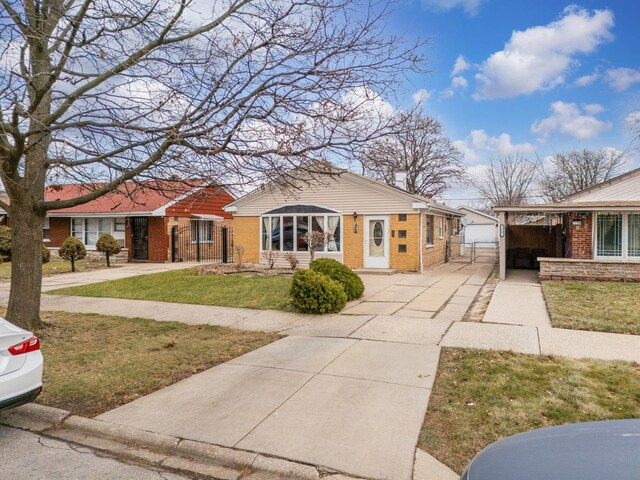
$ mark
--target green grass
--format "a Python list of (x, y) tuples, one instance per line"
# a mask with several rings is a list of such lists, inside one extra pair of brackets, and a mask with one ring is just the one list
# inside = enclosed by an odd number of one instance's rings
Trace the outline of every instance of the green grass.
[(640, 366), (634, 363), (568, 359), (503, 352), (455, 349), (443, 349), (439, 369), (419, 441), (419, 447), (427, 451), (459, 473), (474, 456), (487, 445), (503, 437), (537, 428), (575, 422), (640, 417)]
[(234, 330), (228, 328), (204, 325), (188, 325), (172, 322), (159, 322), (143, 319), (69, 313), (42, 313), (46, 326), (37, 332), (44, 357), (44, 389), (36, 403), (62, 408), (83, 416), (94, 416), (124, 404), (197, 373), (267, 344), (279, 338), (276, 334)]
[(199, 275), (194, 268), (139, 276), (94, 284), (57, 290), (47, 293), (100, 297), (106, 297), (173, 302), (178, 303), (224, 306), (257, 309), (269, 309), (291, 311), (291, 307), (289, 291), (292, 279), (282, 276), (256, 276), (252, 274), (214, 275)]
[(640, 283), (603, 282), (581, 281), (545, 281), (542, 286), (553, 327), (630, 334), (640, 334), (640, 309), (637, 304), (640, 298)]
[[(52, 257), (51, 261), (43, 265), (42, 269), (45, 276), (63, 273), (67, 273), (71, 272), (71, 267), (70, 262), (58, 258), (54, 259)], [(106, 268), (105, 262), (98, 260), (93, 260), (91, 261), (85, 260), (76, 262), (76, 271), (80, 272), (87, 270), (92, 270), (100, 268)], [(11, 276), (11, 262), (3, 262), (0, 266), (0, 280), (10, 280)]]

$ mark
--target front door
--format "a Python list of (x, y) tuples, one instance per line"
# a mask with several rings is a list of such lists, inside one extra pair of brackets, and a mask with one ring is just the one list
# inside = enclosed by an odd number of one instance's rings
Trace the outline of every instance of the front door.
[(148, 217), (131, 217), (132, 227), (133, 260), (148, 260)]
[(380, 268), (382, 269), (389, 268), (389, 220), (388, 216), (367, 216), (365, 220), (365, 225), (366, 229), (365, 236), (365, 268)]

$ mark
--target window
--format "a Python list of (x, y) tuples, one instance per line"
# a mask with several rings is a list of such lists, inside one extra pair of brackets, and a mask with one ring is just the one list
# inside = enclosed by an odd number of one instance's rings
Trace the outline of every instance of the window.
[(407, 231), (405, 230), (398, 230), (398, 238), (403, 238), (401, 239), (407, 238)]
[(45, 241), (49, 241), (50, 237), (50, 221), (49, 217), (45, 217), (43, 229), (43, 240)]
[(399, 221), (403, 222), (407, 220), (407, 215), (405, 214), (399, 214), (398, 217), (398, 221)]
[(439, 221), (439, 238), (442, 239), (444, 238), (444, 218), (442, 217), (438, 217)]
[(72, 235), (79, 239), (88, 247), (94, 247), (98, 239), (104, 233), (113, 234), (113, 218), (72, 218)]
[(320, 215), (314, 214), (310, 215), (263, 215), (261, 226), (261, 250), (272, 250), (288, 252), (296, 252), (308, 251), (309, 247), (305, 236), (309, 231), (320, 232), (328, 236), (327, 244), (317, 248), (317, 251), (330, 252), (341, 252), (341, 219), (339, 215), (324, 214)]
[(426, 245), (431, 247), (434, 243), (434, 217), (431, 215), (426, 215)]
[(622, 257), (622, 214), (599, 214), (597, 217), (597, 255), (603, 257)]
[(207, 220), (191, 220), (191, 243), (209, 243), (213, 242), (213, 230), (214, 228), (213, 221)]
[(640, 214), (628, 214), (628, 257), (640, 257)]
[(401, 253), (406, 253), (407, 251), (407, 245), (405, 244), (399, 244), (398, 247), (398, 252)]
[(115, 218), (114, 221), (114, 231), (117, 232), (125, 232), (126, 228), (126, 219), (122, 217), (123, 218)]

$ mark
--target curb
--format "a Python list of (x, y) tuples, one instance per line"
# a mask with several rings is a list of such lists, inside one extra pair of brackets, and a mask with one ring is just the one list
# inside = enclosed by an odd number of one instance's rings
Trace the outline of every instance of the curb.
[(73, 415), (66, 410), (34, 404), (33, 403), (0, 413), (0, 424), (22, 429), (62, 439), (119, 455), (123, 455), (179, 471), (185, 471), (212, 478), (229, 480), (273, 478), (308, 480), (330, 479), (335, 480), (363, 480), (358, 478), (310, 465), (256, 453), (146, 431), (123, 425)]

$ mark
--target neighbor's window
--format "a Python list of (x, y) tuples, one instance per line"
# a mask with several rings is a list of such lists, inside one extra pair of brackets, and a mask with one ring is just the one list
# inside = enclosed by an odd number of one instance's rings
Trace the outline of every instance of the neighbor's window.
[(341, 221), (339, 215), (266, 215), (262, 217), (261, 240), (262, 250), (272, 250), (289, 252), (294, 251), (301, 252), (309, 249), (305, 236), (309, 231), (322, 232), (329, 235), (329, 240), (326, 245), (319, 247), (317, 251), (332, 252), (341, 252)]
[(213, 231), (214, 225), (213, 221), (207, 220), (191, 220), (191, 243), (211, 243), (213, 240)]
[(640, 257), (640, 214), (628, 214), (628, 257)]
[(72, 218), (72, 235), (81, 240), (87, 247), (94, 247), (98, 239), (104, 233), (113, 234), (113, 218)]
[(50, 238), (50, 221), (49, 217), (45, 217), (43, 229), (43, 240), (47, 242)]
[(426, 245), (429, 246), (433, 246), (434, 242), (434, 219), (433, 215), (426, 215)]
[(444, 238), (444, 218), (442, 217), (438, 217), (439, 221), (439, 238), (442, 239)]
[(622, 214), (597, 214), (597, 232), (596, 243), (597, 255), (603, 257), (622, 257)]

